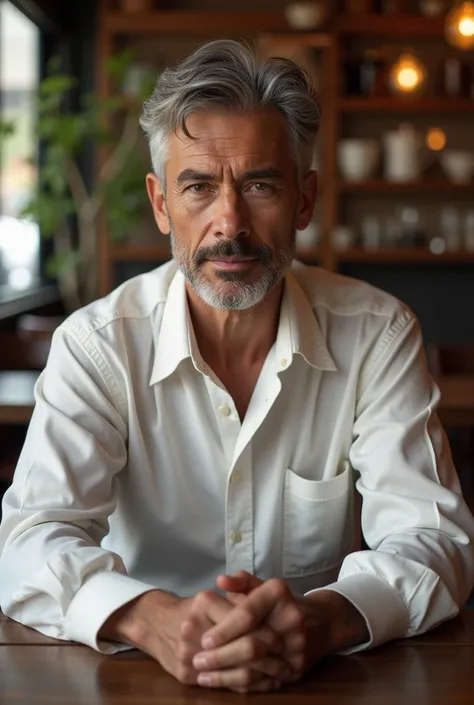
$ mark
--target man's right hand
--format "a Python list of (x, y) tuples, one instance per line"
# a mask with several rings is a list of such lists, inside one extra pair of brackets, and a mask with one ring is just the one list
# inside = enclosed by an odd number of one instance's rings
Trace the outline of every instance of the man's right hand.
[[(200, 592), (194, 597), (182, 599), (176, 596), (156, 590), (144, 594), (118, 610), (109, 618), (100, 631), (99, 639), (114, 641), (131, 645), (151, 655), (171, 674), (184, 684), (193, 685), (198, 684), (206, 686), (204, 673), (200, 675), (193, 666), (193, 657), (202, 650), (201, 641), (203, 634), (223, 619), (235, 606), (231, 601), (213, 591)], [(231, 690), (238, 692), (266, 692), (278, 688), (289, 671), (288, 665), (279, 657), (282, 647), (282, 640), (269, 626), (263, 626), (236, 640), (235, 663), (226, 668), (226, 682)]]

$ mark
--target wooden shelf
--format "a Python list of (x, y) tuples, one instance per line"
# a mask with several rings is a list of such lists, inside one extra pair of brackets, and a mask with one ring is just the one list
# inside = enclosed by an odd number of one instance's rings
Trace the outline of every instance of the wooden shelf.
[(166, 244), (159, 244), (134, 244), (116, 245), (110, 248), (110, 254), (111, 260), (116, 262), (139, 261), (166, 261), (171, 258), (170, 247)]
[(440, 254), (435, 254), (428, 250), (422, 249), (382, 249), (374, 251), (365, 250), (361, 248), (352, 248), (347, 250), (335, 251), (335, 257), (341, 263), (371, 263), (411, 263), (415, 264), (420, 263), (442, 263), (465, 264), (474, 263), (474, 252), (461, 250), (453, 252), (447, 252)]
[(360, 182), (340, 181), (337, 186), (340, 193), (369, 194), (377, 194), (384, 195), (399, 194), (435, 193), (433, 194), (445, 193), (452, 195), (474, 194), (474, 183), (462, 184), (454, 183), (444, 179), (436, 180), (431, 180), (427, 179), (414, 182), (392, 182), (374, 179), (372, 180)]
[(474, 99), (456, 99), (423, 97), (417, 98), (405, 98), (401, 96), (390, 96), (367, 98), (369, 97), (347, 96), (345, 97), (340, 97), (337, 102), (337, 110), (347, 113), (368, 112), (377, 112), (400, 113), (408, 112), (415, 113), (455, 113), (474, 112)]
[(261, 11), (215, 11), (211, 12), (195, 11), (157, 11), (152, 12), (128, 14), (121, 12), (107, 12), (104, 18), (104, 29), (109, 34), (141, 35), (186, 34), (193, 35), (217, 33), (251, 34), (257, 32), (277, 32), (291, 30), (283, 12)]
[(374, 14), (362, 15), (348, 14), (337, 18), (334, 24), (334, 28), (337, 33), (343, 35), (361, 35), (406, 37), (404, 36), (429, 37), (442, 37), (444, 32), (444, 17), (436, 18), (428, 18), (421, 15), (411, 14), (389, 15), (385, 16)]

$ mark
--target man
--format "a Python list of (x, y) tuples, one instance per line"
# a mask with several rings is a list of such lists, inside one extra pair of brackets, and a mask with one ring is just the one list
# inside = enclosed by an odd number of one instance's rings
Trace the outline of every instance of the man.
[[(48, 364), (36, 387), (36, 406), (12, 487), (4, 497), (0, 593), (2, 610), (9, 616), (54, 637), (79, 640), (107, 654), (132, 645), (149, 653), (182, 682), (245, 692), (270, 690), (297, 678), (327, 653), (363, 649), (424, 631), (455, 615), (474, 583), (473, 519), (463, 501), (446, 439), (435, 412), (439, 394), (427, 371), (419, 327), (412, 313), (397, 300), (362, 283), (293, 262), (295, 233), (310, 224), (318, 182), (311, 165), (319, 110), (307, 77), (291, 62), (276, 59), (259, 63), (245, 46), (223, 40), (203, 47), (177, 67), (164, 72), (145, 108), (141, 123), (148, 135), (154, 172), (146, 177), (148, 191), (159, 230), (170, 233), (174, 261), (125, 283), (109, 296), (73, 314), (55, 334)], [(360, 551), (356, 496), (362, 497), (362, 530), (370, 550)]]

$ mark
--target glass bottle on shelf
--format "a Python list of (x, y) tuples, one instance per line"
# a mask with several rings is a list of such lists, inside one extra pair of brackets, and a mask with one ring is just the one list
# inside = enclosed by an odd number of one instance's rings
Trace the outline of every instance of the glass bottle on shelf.
[(453, 252), (459, 250), (462, 244), (460, 219), (458, 210), (454, 207), (450, 206), (445, 206), (441, 209), (440, 218), (440, 233), (446, 245), (446, 251)]
[(469, 97), (471, 92), (472, 70), (467, 62), (456, 57), (450, 57), (445, 59), (438, 65), (437, 72), (437, 92), (442, 97), (449, 97), (454, 98)]
[(396, 210), (401, 229), (400, 246), (407, 248), (420, 248), (426, 245), (421, 215), (419, 208), (411, 205), (399, 205)]
[(388, 68), (386, 63), (377, 50), (369, 49), (364, 52), (362, 60), (360, 63), (360, 88), (363, 95), (372, 97), (386, 95), (387, 89), (387, 72)]
[(362, 220), (360, 228), (360, 239), (362, 248), (369, 251), (376, 251), (380, 249), (381, 245), (381, 224), (378, 218), (372, 215), (367, 215)]
[(470, 252), (474, 252), (474, 211), (472, 210), (467, 213), (465, 217), (464, 232), (463, 244), (465, 249)]

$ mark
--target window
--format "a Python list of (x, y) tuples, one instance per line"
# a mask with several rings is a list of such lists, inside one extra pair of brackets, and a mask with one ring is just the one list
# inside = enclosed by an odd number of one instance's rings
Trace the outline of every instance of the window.
[(35, 132), (35, 98), (39, 80), (40, 54), (40, 29), (8, 0), (0, 0), (0, 120), (13, 123), (14, 134), (0, 140), (0, 299), (14, 291), (25, 290), (37, 284), (39, 279), (40, 237), (37, 224), (21, 217), (22, 211), (36, 185), (37, 171), (31, 160), (36, 157), (37, 143)]

